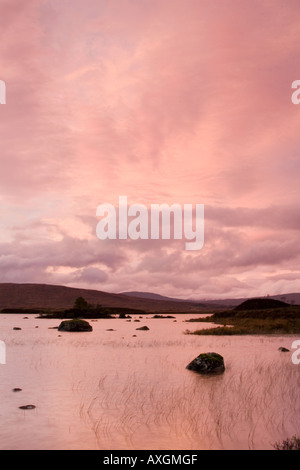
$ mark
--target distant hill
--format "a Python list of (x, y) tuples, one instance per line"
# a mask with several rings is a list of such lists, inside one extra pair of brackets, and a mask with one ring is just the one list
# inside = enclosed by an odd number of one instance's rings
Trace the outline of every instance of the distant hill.
[[(121, 295), (126, 295), (131, 297), (160, 300), (162, 301), (185, 302), (191, 302), (195, 303), (199, 306), (207, 306), (210, 308), (228, 308), (237, 306), (249, 299), (250, 298), (233, 298), (212, 300), (194, 299), (181, 299), (170, 297), (165, 296), (158, 294), (150, 292), (128, 291), (130, 292), (122, 292)], [(293, 304), (300, 305), (300, 293), (288, 293), (286, 294), (276, 295), (264, 297), (256, 297), (259, 299), (274, 299), (285, 302), (289, 304)]]
[(239, 305), (234, 308), (234, 310), (239, 311), (252, 310), (273, 309), (279, 308), (290, 307), (288, 303), (278, 300), (270, 298), (257, 298), (253, 299), (249, 299), (245, 301)]
[(64, 309), (73, 307), (76, 298), (81, 296), (89, 303), (108, 307), (136, 309), (154, 313), (159, 312), (181, 312), (188, 313), (192, 312), (204, 313), (208, 311), (210, 307), (199, 307), (196, 303), (185, 301), (180, 302), (170, 301), (164, 301), (157, 299), (152, 299), (132, 297), (126, 295), (109, 293), (101, 291), (46, 284), (30, 284), (0, 283), (0, 309), (7, 308), (21, 308)]
[(219, 305), (218, 301), (211, 301), (191, 300), (174, 298), (160, 295), (160, 294), (153, 293), (149, 292), (130, 291), (128, 292), (123, 292), (120, 294), (132, 297), (144, 299), (148, 299), (164, 301), (168, 301), (186, 303), (186, 302), (195, 304), (196, 305), (201, 308), (203, 307), (204, 308), (215, 309), (219, 307), (223, 309), (224, 305)]
[[(289, 293), (285, 294), (275, 295), (263, 296), (259, 296), (254, 298), (262, 298), (279, 300), (287, 303), (290, 304), (300, 305), (300, 293)], [(205, 301), (201, 300), (200, 302), (209, 302), (210, 304), (214, 304), (223, 305), (223, 306), (228, 308), (237, 306), (249, 299), (244, 297), (244, 298), (232, 298), (213, 300)]]
[(169, 301), (182, 302), (186, 302), (187, 300), (169, 297), (154, 293), (148, 292), (131, 291), (127, 292), (122, 292), (121, 295), (124, 295), (132, 297), (148, 299), (156, 300)]
[[(106, 307), (127, 308), (131, 309), (144, 310), (145, 312), (162, 313), (172, 312), (175, 313), (212, 313), (217, 310), (224, 308), (232, 308), (249, 299), (244, 298), (240, 299), (204, 300), (186, 300), (163, 296), (155, 293), (139, 292), (130, 292), (118, 294), (103, 292), (103, 291), (69, 287), (56, 285), (23, 283), (24, 284), (10, 283), (0, 283), (0, 309), (7, 308), (40, 309), (65, 309), (73, 307), (76, 298), (82, 296), (89, 303)], [(264, 297), (264, 299), (276, 299), (288, 303), (300, 304), (300, 293)]]

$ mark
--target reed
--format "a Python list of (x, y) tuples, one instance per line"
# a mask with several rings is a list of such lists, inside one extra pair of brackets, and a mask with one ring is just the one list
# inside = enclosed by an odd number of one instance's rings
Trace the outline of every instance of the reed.
[(151, 384), (143, 377), (138, 377), (134, 374), (128, 376), (124, 383), (118, 384), (107, 377), (99, 383), (90, 402), (82, 404), (82, 412), (93, 431), (99, 448), (144, 449), (159, 448), (186, 449), (271, 449), (273, 443), (288, 433), (299, 434), (300, 429), (298, 417), (300, 412), (300, 406), (298, 394), (299, 384), (299, 374), (296, 366), (276, 363), (262, 364), (255, 363), (252, 368), (233, 373), (229, 371), (219, 377), (202, 377), (190, 372), (180, 385), (161, 383)]

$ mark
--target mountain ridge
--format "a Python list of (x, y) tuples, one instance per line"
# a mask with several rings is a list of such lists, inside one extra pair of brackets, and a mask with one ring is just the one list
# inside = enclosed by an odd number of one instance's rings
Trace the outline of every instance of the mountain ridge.
[[(82, 296), (90, 303), (94, 305), (98, 304), (105, 307), (128, 308), (150, 312), (160, 312), (211, 313), (215, 310), (223, 308), (233, 308), (249, 298), (229, 299), (203, 300), (202, 299), (196, 300), (179, 299), (160, 295), (153, 293), (136, 291), (119, 293), (110, 293), (98, 290), (70, 287), (59, 285), (31, 283), (0, 283), (0, 309), (7, 308), (18, 308), (65, 309), (73, 307), (76, 298)], [(258, 296), (255, 298), (271, 298), (284, 301), (288, 303), (300, 304), (300, 293), (290, 293), (271, 296)]]
[(204, 313), (210, 310), (208, 306), (201, 307), (192, 302), (186, 301), (180, 302), (156, 300), (157, 299), (145, 299), (106, 292), (97, 290), (71, 287), (48, 284), (26, 283), (0, 283), (0, 309), (9, 308), (20, 308), (63, 309), (72, 308), (76, 299), (81, 296), (89, 303), (96, 305), (98, 304), (104, 307), (127, 308), (142, 310), (146, 312), (184, 312), (188, 313), (193, 312)]
[(300, 293), (290, 293), (273, 295), (261, 296), (248, 297), (234, 298), (212, 299), (182, 299), (165, 296), (158, 294), (150, 292), (128, 291), (130, 292), (123, 292), (120, 294), (135, 297), (143, 298), (147, 299), (156, 298), (162, 300), (171, 300), (177, 302), (191, 302), (199, 304), (208, 304), (212, 306), (220, 306), (227, 307), (232, 306), (232, 307), (236, 306), (249, 299), (254, 298), (268, 298), (276, 300), (283, 300), (290, 303), (300, 304)]

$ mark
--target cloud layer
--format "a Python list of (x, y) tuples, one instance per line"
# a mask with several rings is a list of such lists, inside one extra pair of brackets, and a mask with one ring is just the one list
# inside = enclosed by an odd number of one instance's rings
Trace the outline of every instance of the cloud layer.
[[(43, 282), (95, 288), (108, 291), (143, 290), (181, 297), (214, 297), (273, 294), (299, 291), (299, 200), (298, 175), (300, 170), (298, 129), (300, 108), (291, 103), (291, 83), (299, 78), (297, 65), (300, 49), (299, 1), (251, 1), (154, 0), (105, 2), (101, 0), (74, 1), (43, 0), (1, 1), (0, 27), (3, 34), (0, 49), (0, 70), (7, 87), (7, 104), (0, 107), (1, 164), (0, 181), (1, 193), (0, 282)], [(119, 195), (127, 195), (129, 203), (205, 204), (205, 246), (200, 252), (186, 252), (182, 241), (100, 241), (96, 236), (96, 207), (102, 203), (117, 204)]]

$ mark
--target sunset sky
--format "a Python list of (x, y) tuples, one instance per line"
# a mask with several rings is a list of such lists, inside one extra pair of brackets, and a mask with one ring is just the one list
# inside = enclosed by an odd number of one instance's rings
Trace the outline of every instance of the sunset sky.
[[(136, 290), (183, 298), (217, 298), (280, 294), (300, 291), (299, 194), (300, 105), (292, 104), (292, 82), (300, 78), (300, 0), (0, 0), (0, 79), (6, 83), (6, 105), (0, 105), (0, 198), (0, 282), (22, 282), (57, 284), (116, 292)], [(96, 235), (96, 208), (103, 203), (118, 205), (119, 195), (127, 195), (129, 204), (205, 204), (205, 244), (200, 251), (185, 251), (184, 240), (99, 240)]]

